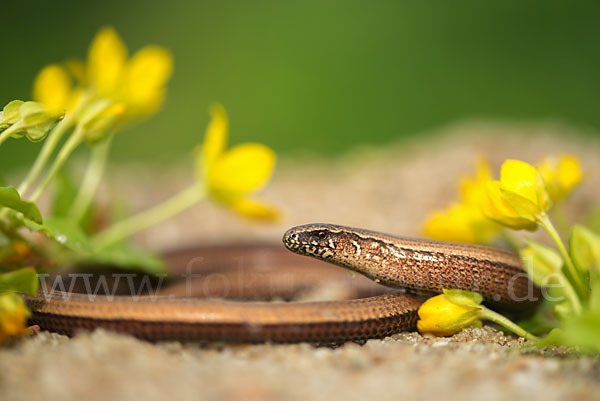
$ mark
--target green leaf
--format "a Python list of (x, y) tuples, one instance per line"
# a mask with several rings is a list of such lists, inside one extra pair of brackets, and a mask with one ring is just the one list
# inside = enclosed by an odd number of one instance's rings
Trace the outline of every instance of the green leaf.
[(546, 337), (526, 348), (535, 347), (563, 346), (574, 347), (579, 351), (595, 353), (600, 353), (600, 311), (596, 312), (585, 310), (582, 315), (576, 316), (571, 315), (571, 317), (563, 322), (560, 328), (552, 329)]
[(546, 347), (556, 346), (567, 345), (566, 342), (563, 330), (559, 328), (555, 328), (550, 331), (547, 336), (536, 342), (532, 344), (528, 344), (525, 348), (529, 348)]
[(0, 206), (9, 208), (23, 214), (23, 216), (38, 224), (42, 224), (42, 217), (40, 212), (36, 205), (32, 202), (22, 200), (19, 194), (15, 188), (11, 186), (7, 187), (0, 187)]
[(71, 220), (64, 218), (51, 216), (45, 219), (44, 224), (37, 224), (33, 222), (29, 222), (25, 221), (26, 226), (31, 230), (40, 232), (51, 238), (71, 250), (80, 253), (88, 253), (91, 249), (88, 238), (77, 224)]
[(74, 181), (70, 175), (66, 172), (60, 172), (55, 179), (53, 197), (51, 204), (51, 215), (57, 217), (63, 217), (67, 216), (77, 194), (77, 189)]
[(166, 272), (166, 266), (163, 260), (158, 256), (146, 251), (123, 244), (121, 244), (101, 250), (94, 251), (85, 261), (120, 268), (127, 270), (136, 270), (151, 274), (160, 274)]
[(600, 313), (600, 279), (597, 274), (593, 274), (591, 280), (591, 287), (590, 296), (588, 301), (589, 309), (595, 312)]
[(35, 269), (28, 267), (0, 275), (0, 293), (5, 292), (13, 292), (31, 295), (36, 295), (39, 282)]
[(76, 223), (69, 219), (57, 217), (48, 217), (44, 223), (44, 227), (43, 231), (48, 233), (58, 242), (73, 250), (82, 251), (87, 251), (91, 248), (87, 237)]
[(564, 262), (560, 255), (555, 251), (553, 249), (530, 240), (528, 242), (528, 247), (520, 250), (520, 256), (524, 267), (532, 281), (539, 286), (544, 286), (550, 284), (548, 277), (549, 275), (560, 273), (562, 267)]
[[(57, 217), (65, 217), (69, 215), (74, 201), (78, 193), (78, 187), (72, 176), (66, 172), (60, 172), (55, 179), (54, 190), (53, 192), (54, 196), (51, 203), (51, 215)], [(93, 225), (93, 220), (97, 211), (93, 202), (85, 213), (81, 220), (78, 224), (82, 229), (84, 233), (89, 234), (90, 230), (89, 228)]]
[(590, 268), (594, 268), (598, 272), (600, 272), (600, 237), (582, 225), (575, 225), (572, 230), (571, 236), (569, 240), (570, 253), (574, 263), (581, 272), (587, 272)]
[(484, 298), (478, 293), (464, 290), (452, 289), (444, 289), (443, 292), (445, 294), (449, 301), (455, 304), (465, 306), (476, 307), (480, 305)]
[(594, 311), (586, 310), (582, 315), (573, 317), (565, 321), (562, 326), (563, 330), (564, 344), (574, 346), (580, 347), (585, 351), (600, 353), (600, 311)]

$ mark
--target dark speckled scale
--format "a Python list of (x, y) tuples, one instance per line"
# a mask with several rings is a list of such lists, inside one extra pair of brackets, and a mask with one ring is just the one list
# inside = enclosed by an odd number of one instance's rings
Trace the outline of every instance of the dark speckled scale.
[(395, 237), (385, 234), (359, 229), (327, 224), (311, 224), (290, 229), (284, 236), (284, 242), (288, 248), (294, 252), (313, 257), (344, 266), (368, 277), (384, 285), (428, 292), (440, 292), (444, 289), (461, 289), (480, 292), (487, 301), (505, 305), (523, 307), (528, 303), (537, 303), (540, 294), (539, 288), (535, 287), (521, 267), (518, 255), (489, 247)]

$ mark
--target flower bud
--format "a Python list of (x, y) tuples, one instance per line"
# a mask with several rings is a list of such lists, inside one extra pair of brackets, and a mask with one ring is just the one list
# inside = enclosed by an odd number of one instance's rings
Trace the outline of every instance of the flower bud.
[(11, 126), (17, 122), (20, 118), (19, 110), (21, 106), (24, 102), (20, 100), (15, 100), (8, 103), (4, 108), (2, 112), (0, 112), (0, 131), (5, 129)]
[(23, 335), (28, 333), (26, 326), (29, 312), (25, 306), (21, 297), (14, 293), (6, 293), (1, 295), (0, 296), (0, 344), (4, 343), (7, 339), (11, 337)]
[(48, 113), (47, 109), (40, 103), (31, 101), (25, 102), (17, 101), (13, 101), (6, 106), (2, 114), (2, 119), (0, 119), (0, 125), (2, 125), (2, 121), (8, 121), (15, 131), (11, 136), (15, 138), (19, 138), (26, 136), (30, 141), (35, 142), (43, 140), (47, 134), (51, 131), (62, 116), (58, 116)]
[(417, 323), (418, 330), (422, 333), (428, 333), (440, 336), (446, 336), (454, 334), (461, 330), (462, 328), (474, 325), (481, 326), (479, 302), (481, 302), (481, 295), (466, 291), (456, 290), (447, 290), (444, 294), (438, 295), (429, 299), (421, 305), (418, 311), (419, 319)]

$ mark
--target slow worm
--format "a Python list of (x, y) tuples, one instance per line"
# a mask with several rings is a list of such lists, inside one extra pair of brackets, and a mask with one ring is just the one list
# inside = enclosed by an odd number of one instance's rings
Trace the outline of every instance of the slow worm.
[[(102, 296), (91, 297), (86, 294), (69, 294), (59, 291), (40, 292), (37, 297), (26, 297), (27, 306), (34, 312), (30, 322), (47, 330), (71, 335), (78, 330), (92, 330), (99, 327), (131, 334), (147, 340), (164, 340), (238, 342), (307, 342), (329, 343), (380, 337), (415, 328), (421, 298), (410, 293), (437, 293), (449, 287), (480, 292), (486, 300), (499, 307), (525, 311), (534, 305), (540, 290), (531, 283), (522, 269), (518, 255), (488, 247), (402, 238), (365, 230), (329, 224), (310, 224), (289, 229), (283, 236), (284, 245), (294, 253), (308, 256), (350, 269), (386, 286), (408, 290), (343, 301), (303, 302), (244, 302), (225, 300), (170, 297), (168, 288), (158, 297)], [(264, 265), (273, 271), (260, 277), (260, 260), (258, 270), (238, 270), (236, 274), (246, 274), (252, 284), (247, 286), (243, 280), (230, 278), (231, 266), (223, 265), (220, 278), (230, 292), (249, 291), (279, 277), (289, 261), (278, 251), (272, 251), (281, 267)], [(339, 280), (342, 276), (308, 262), (305, 268), (296, 268), (288, 281), (306, 287), (321, 280)], [(221, 255), (213, 250), (213, 256), (217, 261)], [(203, 283), (192, 280), (194, 288)], [(261, 293), (269, 293), (270, 288), (262, 288)], [(220, 252), (226, 254), (228, 248), (222, 248)], [(261, 257), (270, 258), (268, 252)], [(209, 291), (208, 296), (218, 295)]]

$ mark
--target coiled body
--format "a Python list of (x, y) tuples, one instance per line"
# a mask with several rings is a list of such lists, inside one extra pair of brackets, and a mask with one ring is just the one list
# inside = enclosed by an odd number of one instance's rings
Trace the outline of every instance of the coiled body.
[[(361, 294), (376, 293), (380, 295), (342, 301), (277, 303), (271, 302), (239, 302), (227, 300), (173, 298), (169, 296), (94, 296), (53, 291), (25, 298), (33, 313), (32, 323), (49, 330), (71, 335), (77, 330), (101, 327), (132, 334), (143, 339), (243, 342), (295, 342), (304, 341), (328, 343), (382, 337), (401, 331), (415, 329), (420, 298), (403, 292), (381, 294), (383, 288), (360, 280), (351, 283), (347, 275), (320, 265), (311, 264), (291, 254), (287, 257), (276, 248), (247, 249), (232, 258), (246, 261), (246, 268), (237, 266), (237, 276), (232, 275), (231, 249), (221, 248), (211, 251), (219, 269), (212, 272), (220, 276), (220, 289), (228, 282), (227, 291), (235, 293), (243, 287), (246, 294), (253, 288), (246, 283), (252, 282), (262, 296), (285, 295), (284, 286), (290, 293), (327, 279), (332, 282), (346, 281)], [(518, 257), (510, 253), (485, 247), (400, 238), (360, 229), (324, 224), (311, 224), (290, 229), (284, 234), (283, 243), (293, 252), (345, 267), (387, 286), (431, 293), (447, 288), (457, 288), (480, 292), (485, 299), (503, 307), (528, 308), (534, 304), (539, 293), (521, 269)], [(198, 287), (209, 288), (205, 278), (184, 282), (188, 293)], [(173, 295), (167, 287), (161, 294)], [(203, 295), (220, 295), (210, 290)], [(272, 270), (264, 275), (264, 268)], [(287, 281), (280, 278), (287, 273)]]

